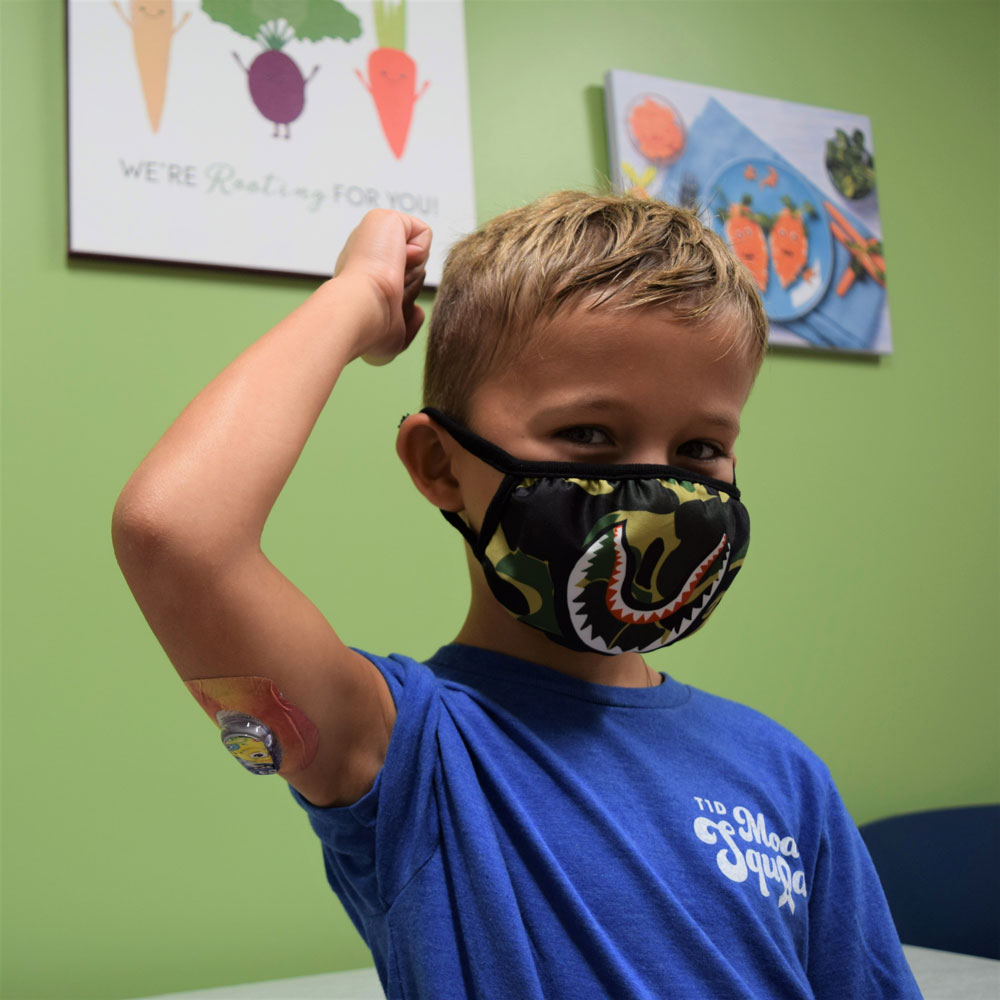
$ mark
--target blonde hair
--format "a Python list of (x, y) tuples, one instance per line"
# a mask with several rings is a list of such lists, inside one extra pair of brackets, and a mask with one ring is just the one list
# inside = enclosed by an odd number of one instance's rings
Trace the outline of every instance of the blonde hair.
[(766, 347), (767, 320), (752, 276), (717, 235), (704, 227), (694, 213), (654, 199), (564, 191), (500, 215), (454, 245), (447, 259), (431, 318), (424, 376), (424, 402), (464, 420), (470, 395), (491, 371), (515, 357), (536, 327), (564, 308), (580, 305), (629, 309), (664, 307), (681, 324), (724, 325), (731, 349), (743, 350), (752, 366), (760, 365)]

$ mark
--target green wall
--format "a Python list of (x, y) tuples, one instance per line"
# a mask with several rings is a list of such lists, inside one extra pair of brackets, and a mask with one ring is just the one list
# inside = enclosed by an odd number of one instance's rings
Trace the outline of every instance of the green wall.
[[(745, 573), (709, 629), (652, 662), (687, 681), (750, 703), (792, 728), (827, 760), (858, 822), (901, 810), (998, 800), (998, 191), (998, 4), (957, 2), (473, 2), (467, 8), (477, 200), (481, 219), (554, 188), (595, 185), (607, 170), (600, 88), (605, 69), (619, 67), (870, 114), (875, 138), (896, 353), (880, 361), (773, 352), (748, 406), (740, 452), (741, 484), (754, 519), (754, 542)], [(235, 768), (152, 638), (116, 569), (107, 535), (112, 504), (128, 473), (185, 402), (227, 361), (304, 297), (310, 286), (300, 281), (127, 264), (67, 262), (65, 252), (63, 17), (60, 0), (2, 0), (3, 349), (3, 946), (4, 998), (114, 998), (355, 967), (370, 959), (324, 881), (318, 846), (280, 781), (256, 781)], [(359, 646), (426, 654), (455, 631), (466, 594), (459, 537), (411, 490), (391, 447), (399, 415), (417, 406), (420, 359), (415, 352), (386, 369), (349, 370), (273, 515), (265, 540), (268, 553)], [(364, 491), (365, 503), (349, 512), (330, 497), (347, 480)]]

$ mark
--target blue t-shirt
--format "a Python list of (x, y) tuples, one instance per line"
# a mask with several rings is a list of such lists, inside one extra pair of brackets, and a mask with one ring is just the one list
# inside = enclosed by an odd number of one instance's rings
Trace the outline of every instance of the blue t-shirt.
[(664, 678), (658, 687), (635, 689), (590, 684), (538, 665), (470, 647), (452, 644), (424, 664), (402, 656), (370, 657), (389, 685), (398, 713), (383, 767), (371, 791), (351, 807), (316, 808), (297, 795), (323, 845), (327, 878), (369, 946), (389, 1000), (520, 1000), (609, 997), (618, 1000), (781, 998), (919, 998), (870, 859), (823, 763), (790, 733), (753, 710)]

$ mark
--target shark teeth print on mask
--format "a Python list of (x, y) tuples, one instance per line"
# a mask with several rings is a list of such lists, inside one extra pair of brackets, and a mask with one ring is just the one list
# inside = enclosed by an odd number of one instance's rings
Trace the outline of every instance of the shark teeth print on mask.
[[(712, 602), (728, 569), (731, 547), (726, 533), (713, 549), (692, 572), (675, 597), (654, 607), (641, 607), (629, 603), (624, 593), (635, 574), (629, 571), (632, 560), (628, 546), (625, 523), (620, 523), (594, 541), (577, 563), (570, 575), (567, 592), (568, 606), (574, 629), (581, 640), (590, 648), (607, 653), (621, 652), (597, 634), (588, 613), (586, 600), (581, 592), (589, 583), (589, 574), (610, 539), (614, 548), (614, 568), (605, 593), (605, 603), (608, 610), (623, 625), (644, 625), (658, 623), (684, 609), (676, 623), (647, 645), (638, 648), (638, 652), (649, 652), (670, 644), (683, 637)], [(709, 586), (695, 600), (691, 600), (711, 567), (721, 555), (722, 561)]]

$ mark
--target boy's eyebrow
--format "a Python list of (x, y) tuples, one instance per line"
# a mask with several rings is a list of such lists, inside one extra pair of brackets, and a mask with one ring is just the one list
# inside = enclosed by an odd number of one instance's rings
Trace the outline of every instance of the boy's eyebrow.
[(703, 422), (715, 425), (732, 432), (738, 436), (740, 429), (739, 421), (722, 414), (702, 414), (698, 419)]
[[(561, 416), (578, 417), (581, 410), (598, 411), (612, 411), (621, 407), (622, 401), (615, 397), (579, 396), (570, 398), (562, 402), (554, 403), (537, 412), (537, 416), (542, 419), (557, 419)], [(724, 413), (708, 412), (694, 415), (698, 422), (714, 425), (738, 435), (740, 430), (740, 424), (738, 420)]]
[(583, 409), (604, 410), (610, 410), (620, 406), (622, 400), (611, 397), (598, 397), (583, 394), (567, 398), (563, 401), (554, 403), (539, 411), (539, 416), (555, 417), (561, 414)]

